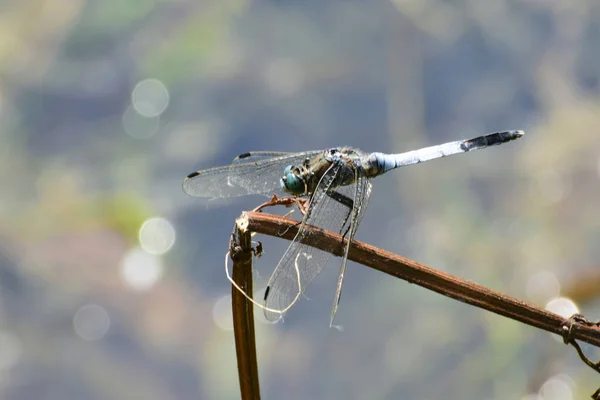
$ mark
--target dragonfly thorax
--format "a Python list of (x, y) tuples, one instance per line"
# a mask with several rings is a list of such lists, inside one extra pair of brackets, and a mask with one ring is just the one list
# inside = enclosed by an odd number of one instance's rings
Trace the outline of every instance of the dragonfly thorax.
[(307, 158), (302, 162), (295, 165), (289, 165), (284, 169), (284, 173), (280, 181), (281, 188), (286, 192), (294, 196), (298, 196), (311, 195), (316, 189), (320, 180), (334, 162), (328, 158), (329, 150), (328, 150), (313, 158)]

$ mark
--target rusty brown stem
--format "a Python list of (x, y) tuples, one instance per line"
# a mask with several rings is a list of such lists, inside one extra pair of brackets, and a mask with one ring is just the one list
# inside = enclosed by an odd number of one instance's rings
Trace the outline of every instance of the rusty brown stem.
[[(452, 298), (457, 300), (559, 335), (564, 338), (568, 331), (570, 339), (582, 341), (600, 347), (600, 327), (592, 325), (574, 322), (543, 309), (504, 294), (418, 263), (414, 261), (358, 241), (353, 241), (350, 248), (348, 259)], [(244, 212), (240, 218), (248, 231), (259, 233), (291, 240), (295, 237), (298, 229), (297, 221), (274, 215), (257, 212)], [(310, 233), (303, 241), (307, 245), (329, 252), (337, 256), (342, 256), (341, 236), (315, 227), (307, 226)]]
[[(234, 332), (241, 395), (241, 399), (260, 399), (260, 392), (255, 340), (253, 305), (239, 290), (232, 286), (232, 305)], [(251, 235), (250, 231), (239, 229), (237, 222), (230, 243), (230, 255), (233, 261), (233, 267), (232, 278), (243, 291), (251, 297), (253, 292), (252, 269), (252, 259), (254, 252), (252, 248)]]

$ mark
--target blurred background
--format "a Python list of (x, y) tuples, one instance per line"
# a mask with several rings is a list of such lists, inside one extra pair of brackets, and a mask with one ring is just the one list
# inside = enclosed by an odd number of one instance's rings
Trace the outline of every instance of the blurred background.
[[(10, 400), (53, 399), (237, 399), (239, 392), (230, 308), (231, 290), (224, 271), (224, 257), (235, 218), (266, 200), (258, 196), (215, 202), (186, 197), (181, 190), (181, 179), (195, 170), (229, 163), (238, 154), (252, 150), (302, 151), (347, 144), (368, 151), (398, 152), (507, 129), (525, 129), (526, 136), (507, 145), (397, 170), (374, 180), (370, 206), (355, 238), (543, 307), (581, 311), (592, 320), (600, 317), (600, 2), (593, 0), (499, 0), (492, 2), (449, 0), (328, 1), (244, 0), (63, 0), (59, 1), (11, 0), (0, 3), (0, 398)], [(502, 399), (553, 400), (588, 398), (600, 381), (559, 338), (350, 263), (337, 319), (344, 331), (329, 329), (329, 317), (340, 259), (333, 259), (281, 324), (263, 324), (262, 311), (256, 310), (261, 392), (264, 399)], [(261, 236), (266, 254), (256, 262), (256, 289), (260, 292), (289, 242)], [(584, 345), (592, 358), (600, 353)]]

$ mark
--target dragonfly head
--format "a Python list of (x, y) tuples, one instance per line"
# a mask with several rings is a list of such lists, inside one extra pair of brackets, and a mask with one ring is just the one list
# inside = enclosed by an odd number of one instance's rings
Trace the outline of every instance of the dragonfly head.
[(297, 168), (294, 168), (291, 164), (285, 168), (283, 176), (280, 182), (282, 189), (286, 192), (295, 196), (299, 196), (306, 192), (307, 188), (306, 183), (302, 177), (297, 173)]

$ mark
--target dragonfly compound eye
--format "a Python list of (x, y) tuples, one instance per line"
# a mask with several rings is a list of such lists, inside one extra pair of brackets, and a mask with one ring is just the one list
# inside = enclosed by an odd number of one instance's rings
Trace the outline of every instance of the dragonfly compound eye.
[(283, 176), (281, 180), (281, 185), (284, 190), (289, 193), (293, 195), (302, 195), (305, 191), (305, 184), (302, 179), (292, 172), (292, 166), (290, 165), (285, 168)]

